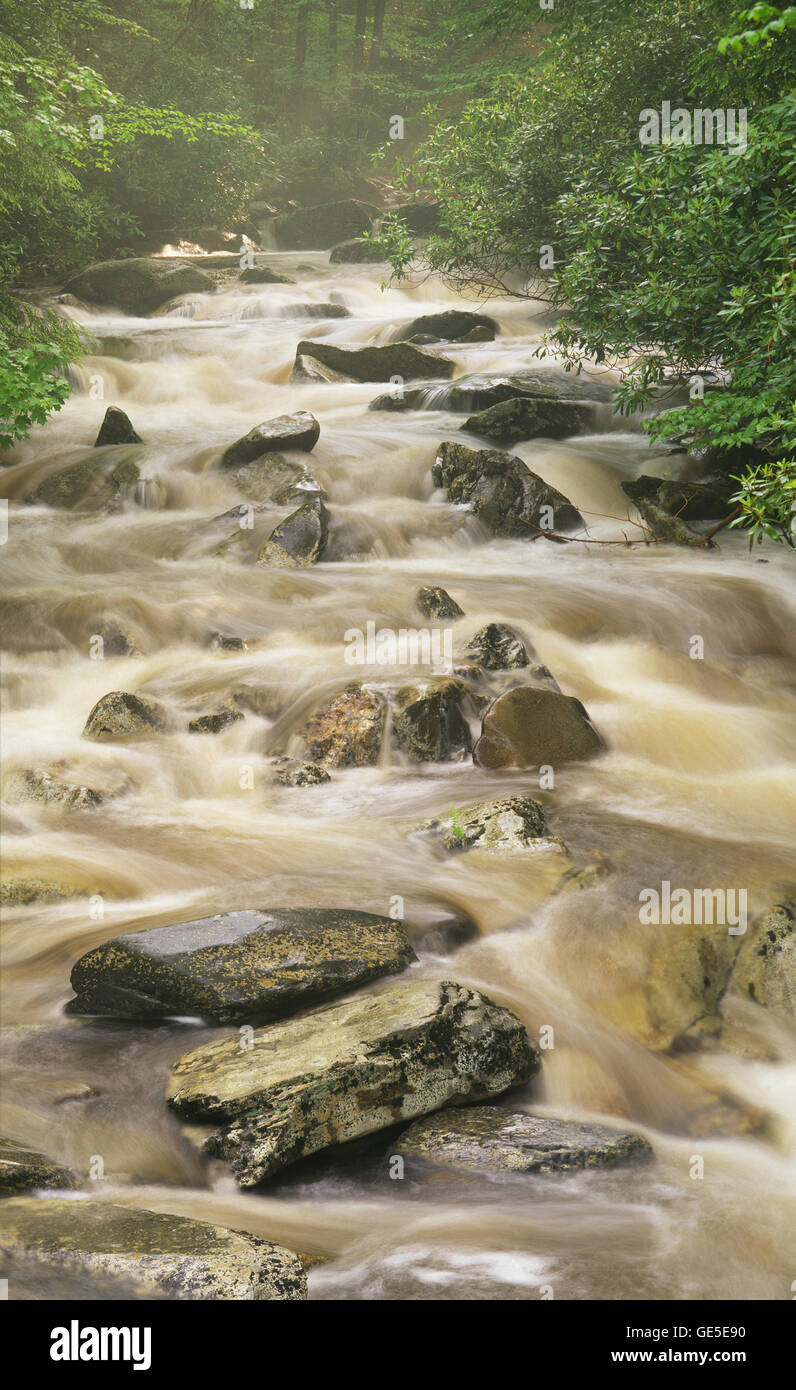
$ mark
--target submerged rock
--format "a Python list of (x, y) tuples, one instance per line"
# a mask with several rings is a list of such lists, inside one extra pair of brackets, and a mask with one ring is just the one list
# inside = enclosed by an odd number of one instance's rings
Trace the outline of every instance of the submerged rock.
[(621, 485), (623, 490), (639, 509), (645, 504), (652, 503), (659, 509), (684, 521), (709, 521), (723, 518), (733, 509), (731, 498), (738, 486), (736, 482), (728, 479), (712, 485), (698, 483), (680, 482), (644, 475), (637, 479), (623, 481)]
[(240, 491), (251, 501), (259, 504), (272, 502), (278, 505), (283, 505), (298, 501), (313, 493), (323, 498), (326, 494), (317, 481), (303, 464), (286, 458), (280, 453), (269, 453), (253, 460), (234, 473), (233, 478)]
[(101, 741), (118, 739), (165, 730), (168, 722), (166, 712), (163, 707), (153, 700), (127, 692), (113, 691), (102, 697), (91, 710), (83, 730), (82, 737)]
[(637, 1134), (612, 1130), (605, 1127), (506, 1111), (494, 1106), (477, 1106), (448, 1110), (417, 1121), (401, 1136), (394, 1148), (396, 1153), (443, 1166), (485, 1172), (563, 1173), (598, 1167), (611, 1167), (625, 1163), (650, 1161), (654, 1156), (649, 1143)]
[(529, 848), (563, 852), (563, 843), (550, 837), (545, 809), (541, 804), (528, 797), (514, 796), (491, 801), (477, 802), (460, 809), (454, 808), (447, 818), (425, 820), (417, 828), (422, 831), (430, 831), (439, 836), (446, 849), (453, 853), (477, 848), (505, 852), (525, 851)]
[(492, 623), (477, 631), (466, 648), (466, 656), (483, 669), (491, 671), (521, 668), (529, 665), (529, 654), (523, 641), (511, 627), (505, 624)]
[(187, 1218), (107, 1203), (54, 1199), (13, 1198), (3, 1204), (4, 1226), (0, 1246), (7, 1256), (40, 1263), (63, 1273), (78, 1272), (98, 1277), (101, 1281), (116, 1280), (143, 1299), (161, 1296), (190, 1300), (306, 1300), (306, 1279), (301, 1262), (295, 1253), (254, 1235)]
[(481, 734), (474, 751), (474, 762), (485, 768), (557, 766), (569, 761), (585, 759), (601, 751), (604, 745), (580, 701), (550, 689), (523, 686), (513, 688), (497, 698), (489, 707), (483, 717)]
[(298, 364), (307, 357), (351, 380), (363, 382), (385, 382), (395, 375), (407, 380), (426, 378), (451, 377), (454, 371), (454, 363), (449, 359), (408, 343), (396, 343), (380, 346), (369, 346), (358, 348), (343, 348), (326, 342), (302, 341), (297, 345), (295, 376), (299, 380)]
[(50, 902), (70, 900), (83, 895), (84, 890), (71, 884), (55, 882), (34, 877), (18, 877), (3, 880), (0, 884), (0, 905), (10, 907), (28, 905), (34, 902)]
[(188, 733), (198, 733), (217, 734), (230, 725), (241, 720), (244, 716), (240, 710), (227, 707), (196, 717), (188, 723)]
[(545, 522), (544, 529), (566, 530), (582, 526), (584, 520), (566, 497), (529, 470), (520, 458), (494, 450), (475, 450), (447, 440), (441, 444), (431, 473), (435, 486), (447, 488), (451, 503), (469, 503), (471, 510), (493, 535), (534, 537)]
[(316, 763), (302, 761), (284, 756), (276, 761), (275, 770), (276, 779), (281, 785), (295, 787), (321, 784), (330, 781), (330, 776), (326, 769)]
[(283, 449), (293, 449), (310, 452), (319, 438), (320, 427), (314, 416), (305, 410), (273, 418), (256, 426), (224, 451), (220, 462), (222, 468), (239, 467), (265, 454), (277, 452)]
[(423, 615), (428, 618), (442, 619), (447, 618), (454, 619), (464, 615), (464, 610), (455, 602), (444, 588), (433, 586), (420, 589), (415, 600), (417, 606)]
[(741, 942), (727, 990), (722, 1001), (722, 1012), (734, 998), (753, 1002), (788, 1021), (796, 1018), (796, 898), (789, 898), (773, 906), (757, 918)]
[(563, 369), (549, 369), (545, 371), (522, 370), (509, 375), (494, 375), (479, 373), (461, 377), (451, 384), (433, 389), (421, 387), (405, 391), (400, 395), (381, 396), (372, 402), (369, 408), (373, 410), (441, 410), (459, 412), (478, 412), (502, 402), (525, 397), (534, 397), (549, 400), (572, 400), (584, 402), (609, 402), (612, 396), (612, 388), (607, 384), (566, 373)]
[(267, 1021), (294, 1013), (308, 1005), (405, 968), (415, 957), (401, 924), (392, 919), (348, 909), (284, 908), (237, 911), (120, 936), (83, 955), (72, 969), (71, 981), (76, 997), (68, 1006), (70, 1013), (124, 1017), (159, 1017), (176, 1014), (196, 1015), (220, 1023)]
[(299, 208), (271, 219), (268, 225), (278, 247), (291, 250), (327, 249), (345, 240), (361, 236), (372, 228), (373, 221), (379, 216), (379, 208), (353, 198), (308, 207)]
[(103, 798), (101, 794), (93, 789), (83, 785), (61, 781), (43, 769), (24, 769), (12, 775), (6, 790), (7, 800), (14, 802), (40, 802), (47, 805), (60, 805), (73, 809), (92, 808), (102, 804)]
[(141, 446), (127, 446), (110, 455), (92, 455), (46, 476), (24, 500), (29, 503), (64, 509), (78, 508), (90, 511), (110, 511), (118, 509), (126, 496), (132, 495), (141, 479)]
[(117, 407), (112, 406), (107, 408), (97, 437), (95, 441), (95, 447), (123, 444), (139, 444), (144, 443), (133, 427), (131, 421), (124, 411)]
[(25, 1147), (5, 1138), (0, 1138), (0, 1195), (24, 1192), (40, 1189), (66, 1188), (71, 1189), (80, 1186), (77, 1177), (71, 1170), (55, 1162), (39, 1152)]
[(269, 538), (258, 554), (258, 563), (283, 568), (309, 567), (321, 559), (326, 546), (328, 534), (328, 513), (320, 496), (310, 498), (274, 528)]
[(399, 688), (394, 695), (393, 718), (393, 732), (398, 748), (413, 762), (445, 761), (462, 758), (471, 752), (472, 742), (469, 724), (462, 711), (462, 703), (468, 692), (463, 683), (453, 678), (440, 677), (408, 684)]
[(112, 306), (131, 314), (146, 316), (173, 297), (191, 293), (211, 292), (215, 289), (214, 280), (195, 266), (177, 258), (147, 258), (141, 257), (97, 263), (89, 266), (71, 278), (65, 287), (66, 291), (89, 303)]
[(336, 767), (374, 765), (379, 759), (385, 722), (385, 702), (383, 696), (353, 683), (316, 710), (299, 732), (312, 759)]
[(332, 249), (330, 255), (330, 264), (351, 263), (384, 263), (387, 259), (384, 251), (375, 242), (362, 238), (357, 238), (343, 242)]
[(185, 1119), (220, 1122), (224, 1127), (205, 1142), (205, 1151), (230, 1161), (237, 1180), (242, 1187), (253, 1187), (304, 1156), (452, 1104), (489, 1098), (524, 1082), (538, 1069), (540, 1059), (518, 1018), (483, 995), (452, 982), (414, 981), (367, 993), (255, 1032), (251, 1049), (242, 1052), (238, 1038), (212, 1043), (183, 1056), (174, 1068), (168, 1090), (169, 1105)]
[(462, 340), (475, 329), (484, 330), (488, 335), (487, 339), (479, 338), (479, 341), (493, 340), (497, 332), (497, 322), (488, 316), (463, 310), (453, 309), (438, 313), (423, 315), (413, 320), (402, 328), (397, 336), (397, 341), (413, 341), (416, 334), (432, 340), (457, 342)]
[(296, 281), (291, 277), (278, 272), (265, 265), (256, 265), (242, 270), (238, 278), (242, 283), (251, 284), (292, 284)]
[(539, 437), (556, 438), (568, 437), (588, 428), (592, 417), (591, 407), (567, 401), (527, 397), (519, 397), (492, 406), (468, 418), (465, 423), (465, 429), (501, 445), (510, 446), (518, 442)]

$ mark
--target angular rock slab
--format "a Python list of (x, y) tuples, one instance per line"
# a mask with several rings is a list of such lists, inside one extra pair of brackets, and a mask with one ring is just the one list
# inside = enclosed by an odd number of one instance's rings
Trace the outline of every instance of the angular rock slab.
[(304, 568), (315, 564), (323, 557), (328, 537), (328, 513), (320, 496), (312, 496), (276, 526), (258, 554), (257, 561), (259, 565), (268, 565), (278, 568)]
[(121, 1017), (160, 1017), (170, 1014), (197, 1015), (219, 1023), (270, 1021), (377, 978), (400, 971), (416, 958), (400, 923), (390, 918), (347, 909), (306, 908), (302, 909), (250, 909), (132, 933), (109, 940), (80, 958), (72, 969), (71, 982), (77, 998), (70, 1002), (68, 1012)]
[(455, 363), (446, 357), (428, 352), (414, 344), (402, 343), (354, 348), (342, 348), (330, 343), (303, 340), (297, 345), (296, 356), (297, 365), (304, 358), (308, 358), (351, 379), (362, 382), (386, 382), (396, 375), (408, 381), (426, 378), (452, 377)]
[(479, 1106), (451, 1110), (416, 1121), (400, 1138), (394, 1151), (410, 1158), (419, 1158), (438, 1165), (484, 1172), (566, 1172), (597, 1167), (611, 1167), (625, 1163), (649, 1161), (653, 1156), (652, 1148), (642, 1136), (598, 1126), (511, 1112), (492, 1106)]
[(447, 488), (450, 502), (467, 504), (493, 536), (521, 536), (534, 539), (541, 528), (550, 529), (548, 523), (551, 517), (556, 531), (582, 527), (583, 519), (569, 499), (530, 470), (520, 458), (494, 449), (474, 450), (454, 441), (443, 441), (431, 470), (434, 486)]
[(133, 1286), (142, 1298), (161, 1295), (188, 1300), (306, 1300), (306, 1280), (300, 1260), (293, 1252), (253, 1235), (178, 1216), (125, 1208), (114, 1204), (70, 1200), (13, 1198), (3, 1203), (4, 1229), (0, 1237), (0, 1249), (8, 1256), (42, 1263), (52, 1268), (87, 1273), (105, 1281), (116, 1279)]
[(221, 458), (221, 468), (239, 467), (265, 454), (288, 449), (310, 452), (319, 438), (320, 426), (315, 417), (308, 411), (298, 411), (290, 414), (284, 414), (257, 425), (225, 450)]
[(579, 700), (554, 690), (522, 686), (513, 688), (497, 698), (489, 707), (483, 717), (481, 735), (474, 748), (474, 762), (486, 768), (557, 766), (569, 761), (585, 759), (601, 751), (604, 746), (600, 736), (588, 720), (588, 715)]
[(31, 1191), (36, 1189), (75, 1188), (80, 1185), (74, 1173), (37, 1151), (28, 1149), (9, 1139), (0, 1138), (0, 1196)]
[(238, 1038), (212, 1043), (183, 1056), (174, 1068), (167, 1093), (170, 1106), (185, 1119), (221, 1122), (225, 1127), (205, 1141), (205, 1151), (231, 1162), (233, 1173), (241, 1187), (254, 1187), (294, 1161), (324, 1149), (450, 1105), (490, 1098), (527, 1081), (541, 1062), (518, 1018), (479, 993), (451, 982), (417, 981), (400, 983), (377, 993), (354, 996), (343, 1002), (255, 1032), (251, 1049), (242, 1052)]

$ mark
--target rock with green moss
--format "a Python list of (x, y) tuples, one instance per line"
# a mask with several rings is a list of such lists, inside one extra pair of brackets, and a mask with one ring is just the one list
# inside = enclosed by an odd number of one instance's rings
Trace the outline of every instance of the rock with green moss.
[(494, 769), (511, 766), (524, 768), (548, 765), (555, 768), (567, 762), (589, 758), (603, 749), (602, 739), (589, 721), (588, 716), (580, 701), (548, 688), (521, 686), (512, 689), (497, 698), (488, 708), (483, 717), (481, 735), (474, 749), (474, 759), (480, 766)]
[(188, 1300), (306, 1300), (306, 1279), (300, 1258), (293, 1252), (254, 1235), (171, 1214), (126, 1208), (116, 1204), (58, 1199), (13, 1198), (3, 1203), (4, 1226), (0, 1246), (7, 1258), (43, 1265), (64, 1272), (95, 1276), (100, 1282), (117, 1281), (143, 1299), (160, 1296)]
[(172, 298), (191, 293), (212, 292), (215, 287), (213, 280), (196, 266), (178, 258), (140, 257), (92, 264), (75, 275), (65, 286), (65, 291), (88, 303), (106, 305), (120, 309), (127, 313), (142, 316), (148, 315)]
[(159, 1017), (176, 1014), (200, 1016), (220, 1023), (265, 1021), (286, 1016), (318, 1000), (325, 999), (382, 976), (401, 971), (416, 958), (401, 924), (390, 918), (348, 909), (311, 908), (279, 909), (237, 911), (128, 934), (110, 940), (81, 957), (72, 969), (71, 983), (77, 997), (68, 1005), (71, 1013), (125, 1017)]
[(432, 762), (460, 760), (471, 752), (472, 744), (470, 729), (463, 707), (468, 688), (456, 678), (435, 677), (405, 685), (395, 691), (393, 701), (393, 733), (398, 749), (413, 762)]
[(375, 242), (364, 238), (354, 238), (334, 246), (330, 253), (330, 264), (353, 263), (383, 263), (387, 260), (385, 251)]
[(0, 1138), (0, 1192), (3, 1196), (41, 1189), (76, 1188), (79, 1184), (76, 1175), (67, 1168), (55, 1162), (39, 1152), (5, 1138)]
[(477, 1106), (447, 1110), (417, 1121), (408, 1128), (394, 1147), (394, 1151), (410, 1159), (420, 1159), (438, 1166), (492, 1173), (562, 1173), (651, 1161), (654, 1153), (645, 1138), (630, 1132), (616, 1131), (605, 1127), (507, 1111), (498, 1107)]
[(519, 1019), (481, 994), (456, 983), (421, 980), (368, 992), (255, 1032), (250, 1049), (243, 1051), (237, 1038), (211, 1043), (183, 1056), (173, 1070), (168, 1089), (169, 1104), (182, 1118), (221, 1125), (203, 1145), (208, 1153), (229, 1161), (241, 1187), (254, 1187), (299, 1158), (453, 1104), (488, 1099), (527, 1081), (541, 1063)]
[(504, 852), (539, 850), (564, 851), (561, 840), (550, 836), (546, 812), (542, 805), (529, 797), (513, 796), (468, 805), (460, 809), (454, 808), (447, 817), (425, 820), (416, 829), (438, 836), (449, 852), (460, 852), (476, 848)]
[(28, 876), (5, 878), (0, 885), (0, 905), (8, 907), (25, 906), (35, 902), (54, 902), (71, 900), (82, 895), (86, 891), (72, 884)]
[(320, 496), (312, 496), (275, 527), (257, 557), (258, 564), (281, 568), (304, 568), (314, 565), (323, 557), (328, 537), (328, 513)]
[[(259, 264), (243, 269), (237, 278), (241, 282), (247, 284), (291, 284), (295, 283), (293, 278), (276, 271), (264, 264)], [(234, 261), (238, 263), (237, 256)]]
[(95, 704), (88, 717), (82, 736), (96, 741), (113, 741), (162, 731), (167, 728), (168, 720), (165, 709), (155, 701), (129, 692), (115, 691), (105, 695)]
[(386, 706), (383, 694), (353, 683), (320, 706), (298, 732), (305, 742), (309, 755), (313, 760), (332, 767), (365, 766), (376, 764), (380, 755), (385, 724)]
[(48, 506), (59, 509), (96, 512), (118, 510), (126, 499), (132, 498), (141, 479), (141, 459), (144, 451), (140, 445), (113, 446), (101, 455), (92, 455), (46, 476), (25, 499), (30, 504)]

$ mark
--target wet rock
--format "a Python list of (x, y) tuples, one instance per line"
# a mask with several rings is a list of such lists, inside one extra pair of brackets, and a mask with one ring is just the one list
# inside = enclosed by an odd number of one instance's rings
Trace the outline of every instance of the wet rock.
[(478, 802), (459, 809), (454, 808), (447, 818), (426, 820), (418, 826), (418, 830), (431, 832), (439, 837), (449, 852), (461, 852), (476, 848), (504, 852), (525, 851), (529, 849), (563, 851), (563, 843), (550, 837), (546, 813), (542, 805), (528, 797), (514, 796), (491, 801)]
[(212, 292), (215, 287), (213, 280), (197, 267), (177, 258), (133, 258), (97, 263), (89, 266), (70, 279), (65, 287), (66, 291), (89, 303), (112, 306), (131, 314), (143, 316), (149, 314), (173, 297), (191, 293)]
[(77, 508), (90, 511), (111, 511), (118, 510), (126, 496), (132, 496), (141, 478), (141, 446), (124, 446), (109, 456), (92, 455), (46, 476), (24, 500), (29, 503), (63, 509)]
[(131, 421), (124, 411), (117, 407), (112, 406), (107, 408), (102, 424), (95, 442), (95, 447), (124, 444), (139, 444), (144, 443), (133, 427)]
[(83, 730), (82, 737), (99, 741), (107, 741), (136, 736), (146, 733), (163, 731), (167, 726), (167, 715), (163, 707), (154, 701), (128, 692), (114, 691), (102, 697), (91, 710)]
[(298, 375), (300, 359), (310, 358), (348, 379), (363, 382), (384, 382), (397, 375), (404, 380), (453, 376), (455, 365), (450, 359), (405, 342), (357, 348), (343, 348), (326, 342), (302, 341), (297, 345), (295, 379), (303, 379)]
[(501, 445), (509, 446), (521, 441), (539, 437), (556, 438), (568, 437), (589, 428), (593, 414), (590, 407), (567, 401), (527, 397), (521, 397), (497, 404), (471, 416), (465, 422), (465, 429)]
[(4, 1227), (0, 1246), (7, 1256), (21, 1258), (67, 1273), (75, 1271), (105, 1280), (119, 1280), (140, 1299), (161, 1295), (182, 1300), (306, 1300), (306, 1278), (298, 1255), (257, 1236), (174, 1215), (127, 1208), (112, 1203), (51, 1199), (13, 1198), (3, 1204)]
[(274, 528), (268, 540), (258, 554), (258, 563), (283, 568), (307, 567), (315, 564), (322, 558), (328, 538), (328, 514), (322, 500), (316, 496), (309, 499)]
[(190, 721), (188, 725), (188, 733), (195, 733), (218, 734), (230, 725), (241, 720), (243, 716), (242, 711), (226, 707), (216, 711), (199, 716)]
[(234, 480), (241, 492), (253, 502), (283, 505), (302, 500), (313, 493), (323, 498), (326, 494), (317, 481), (303, 464), (286, 458), (280, 452), (264, 455), (246, 464), (233, 475)]
[(299, 208), (271, 219), (269, 228), (279, 248), (293, 250), (327, 249), (349, 239), (359, 237), (371, 230), (374, 220), (379, 216), (379, 208), (353, 198), (308, 207)]
[(385, 704), (383, 696), (353, 683), (318, 709), (300, 731), (312, 759), (334, 767), (375, 765), (379, 759), (385, 722)]
[(287, 306), (282, 312), (283, 317), (292, 317), (316, 319), (343, 319), (351, 316), (349, 310), (341, 304), (329, 302), (318, 302), (314, 303), (303, 303)]
[(85, 954), (73, 967), (71, 981), (76, 997), (68, 1006), (70, 1013), (124, 1017), (160, 1017), (166, 1015), (197, 1015), (218, 1023), (266, 1021), (276, 1019), (380, 977), (400, 971), (415, 959), (402, 925), (392, 919), (347, 909), (284, 908), (237, 911), (120, 936)]
[(451, 597), (444, 588), (433, 586), (420, 589), (415, 600), (417, 606), (425, 618), (438, 619), (450, 618), (454, 619), (464, 615), (464, 611)]
[(385, 253), (375, 242), (359, 238), (344, 242), (334, 247), (330, 254), (330, 264), (351, 263), (383, 263), (387, 260)]
[(264, 719), (273, 719), (279, 714), (285, 702), (285, 697), (281, 689), (272, 687), (257, 687), (245, 684), (232, 691), (228, 703), (233, 707), (238, 708)]
[(79, 785), (58, 780), (44, 769), (24, 769), (12, 775), (6, 790), (7, 800), (14, 802), (38, 802), (48, 805), (59, 805), (73, 809), (81, 809), (95, 807), (102, 804), (103, 798), (100, 793), (84, 785)]
[(102, 647), (103, 657), (137, 656), (141, 654), (139, 650), (128, 634), (124, 632), (116, 622), (103, 622), (97, 626), (96, 631), (90, 634), (92, 638), (98, 635), (102, 640)]
[(588, 758), (601, 751), (604, 745), (582, 705), (577, 699), (544, 688), (515, 687), (497, 698), (489, 707), (483, 717), (481, 734), (474, 751), (474, 762), (485, 768), (559, 766), (566, 762)]
[(0, 905), (8, 907), (28, 905), (34, 902), (50, 902), (70, 900), (83, 895), (83, 890), (71, 884), (54, 882), (34, 877), (8, 878), (0, 883)]
[(265, 265), (256, 265), (242, 270), (238, 278), (242, 283), (251, 284), (292, 284), (296, 281), (291, 277), (276, 271)]
[(38, 1189), (75, 1188), (80, 1185), (74, 1173), (38, 1152), (25, 1147), (5, 1138), (0, 1138), (0, 1195), (14, 1194)]
[(313, 382), (325, 384), (344, 383), (349, 383), (352, 378), (343, 372), (335, 371), (310, 355), (297, 353), (290, 380), (294, 382)]
[(796, 1015), (796, 899), (789, 898), (770, 909), (757, 918), (741, 941), (727, 990), (722, 1001), (722, 1013), (733, 999), (748, 1000), (787, 1020), (792, 1020)]
[[(658, 928), (644, 985), (648, 1035), (645, 1040), (657, 1048), (666, 1050), (708, 1016), (715, 1019), (739, 950), (741, 937), (730, 935), (726, 924), (696, 925), (688, 923)], [(716, 1019), (716, 1032), (721, 1026)]]
[(622, 481), (621, 487), (639, 509), (641, 504), (653, 503), (659, 509), (688, 522), (717, 520), (723, 518), (733, 509), (731, 498), (738, 486), (734, 481), (724, 480), (723, 484), (709, 485), (698, 483), (684, 483), (643, 475), (635, 480)]
[(436, 203), (406, 203), (385, 211), (384, 220), (393, 219), (402, 221), (412, 235), (419, 238), (426, 238), (438, 230), (440, 223), (440, 205)]
[(495, 334), (491, 329), (486, 326), (476, 325), (463, 335), (458, 341), (463, 344), (474, 343), (482, 343), (494, 341)]
[(439, 313), (424, 315), (413, 320), (402, 328), (397, 336), (397, 341), (414, 341), (416, 334), (435, 340), (455, 342), (460, 341), (474, 329), (481, 329), (489, 334), (489, 340), (493, 340), (497, 332), (497, 323), (488, 316), (457, 309), (451, 309)]
[(563, 369), (549, 368), (543, 371), (523, 370), (507, 375), (473, 374), (461, 377), (448, 385), (435, 388), (420, 387), (404, 391), (401, 396), (389, 394), (373, 401), (369, 408), (373, 410), (441, 410), (457, 412), (481, 412), (501, 402), (528, 397), (549, 400), (571, 400), (585, 403), (610, 402), (613, 389), (607, 384), (566, 373)]
[(277, 760), (275, 766), (275, 773), (276, 779), (281, 785), (295, 787), (321, 784), (330, 781), (330, 776), (326, 769), (315, 763), (302, 761), (288, 757), (284, 757)]
[(208, 641), (210, 646), (215, 650), (245, 652), (249, 649), (246, 638), (238, 636), (227, 635), (217, 631), (210, 634)]
[(396, 1153), (442, 1166), (485, 1172), (542, 1173), (566, 1173), (584, 1169), (650, 1161), (655, 1156), (648, 1142), (637, 1134), (612, 1130), (605, 1127), (507, 1111), (494, 1106), (475, 1106), (447, 1110), (417, 1121), (408, 1128), (394, 1147)]
[(466, 648), (466, 654), (471, 660), (484, 669), (490, 671), (522, 668), (529, 665), (529, 655), (525, 644), (516, 632), (508, 625), (499, 623), (492, 623), (477, 631)]
[(451, 503), (469, 503), (471, 510), (493, 535), (534, 537), (545, 521), (545, 529), (566, 530), (583, 526), (583, 519), (567, 498), (528, 469), (518, 457), (494, 450), (474, 450), (447, 440), (441, 444), (431, 473), (435, 486), (447, 488)]
[(480, 935), (476, 922), (467, 914), (459, 910), (454, 913), (444, 914), (435, 918), (418, 936), (413, 939), (419, 950), (437, 955), (449, 955), (473, 941), (478, 939)]
[(201, 1047), (181, 1058), (173, 1071), (168, 1090), (169, 1105), (184, 1119), (220, 1122), (224, 1127), (205, 1142), (205, 1151), (230, 1161), (236, 1179), (242, 1187), (254, 1187), (299, 1158), (451, 1104), (486, 1099), (525, 1082), (538, 1069), (539, 1059), (518, 1019), (480, 993), (451, 982), (413, 981), (354, 996), (337, 1004), (255, 1032), (251, 1049), (242, 1053), (237, 1038)]
[(462, 710), (462, 703), (468, 692), (463, 683), (453, 678), (442, 677), (417, 682), (400, 687), (395, 693), (393, 708), (393, 732), (398, 748), (413, 762), (460, 760), (472, 750), (472, 742), (469, 724)]
[(221, 468), (231, 468), (245, 464), (265, 454), (277, 452), (283, 449), (293, 449), (310, 452), (319, 438), (320, 427), (315, 417), (305, 410), (280, 416), (255, 426), (249, 433), (227, 448), (221, 458)]

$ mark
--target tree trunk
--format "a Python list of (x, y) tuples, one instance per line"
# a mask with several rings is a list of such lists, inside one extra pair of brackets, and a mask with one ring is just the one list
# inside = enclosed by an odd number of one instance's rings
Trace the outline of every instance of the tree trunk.
[(385, 13), (387, 0), (375, 0), (373, 32), (369, 58), (369, 67), (374, 70), (378, 65), (380, 60), (384, 26)]
[(368, 0), (357, 0), (355, 23), (354, 68), (360, 68), (364, 67), (365, 53), (365, 40), (367, 21)]

